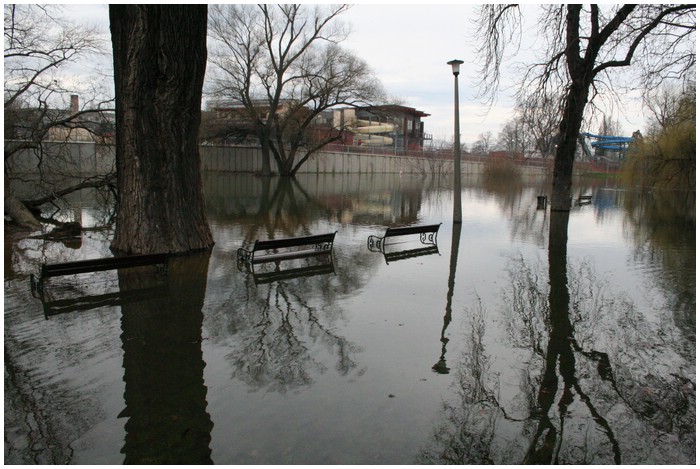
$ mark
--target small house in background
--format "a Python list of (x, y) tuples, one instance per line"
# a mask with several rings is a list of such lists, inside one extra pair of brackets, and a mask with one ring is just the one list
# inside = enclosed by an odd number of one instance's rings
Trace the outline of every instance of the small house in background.
[(344, 144), (349, 145), (380, 147), (386, 147), (399, 150), (422, 150), (425, 139), (430, 141), (433, 137), (425, 133), (422, 118), (430, 115), (414, 108), (398, 105), (380, 105), (368, 107), (337, 109), (333, 111), (333, 126), (344, 131)]
[[(255, 129), (255, 119), (266, 121), (270, 113), (270, 108), (268, 100), (253, 100), (252, 109), (247, 107), (239, 101), (227, 100), (209, 101), (206, 110), (202, 112), (202, 123), (200, 129), (200, 140), (207, 143), (230, 144), (241, 144), (254, 145), (259, 144)], [(287, 112), (293, 103), (289, 100), (281, 100), (276, 109), (277, 113), (283, 114)]]

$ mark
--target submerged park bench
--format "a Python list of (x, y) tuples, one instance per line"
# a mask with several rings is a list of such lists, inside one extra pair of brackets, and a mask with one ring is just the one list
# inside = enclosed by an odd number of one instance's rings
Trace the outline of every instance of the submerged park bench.
[(39, 276), (31, 274), (30, 278), (32, 293), (35, 297), (39, 294), (40, 299), (44, 302), (44, 283), (47, 278), (69, 275), (102, 271), (162, 264), (166, 270), (169, 254), (164, 253), (162, 254), (155, 254), (135, 255), (95, 259), (84, 260), (61, 263), (47, 264), (43, 264)]
[(250, 267), (256, 264), (323, 255), (331, 254), (335, 236), (337, 232), (323, 234), (298, 237), (264, 240), (256, 240), (251, 249), (239, 248), (237, 251), (238, 264)]
[(587, 205), (591, 203), (593, 195), (588, 195), (580, 194), (577, 201), (578, 205)]
[[(399, 227), (388, 227), (383, 236), (369, 235), (367, 242), (367, 246), (370, 251), (383, 253), (387, 262), (430, 254), (438, 253), (437, 246), (437, 233), (441, 224), (437, 224)], [(387, 243), (388, 239), (412, 235), (416, 234), (420, 235), (419, 239), (422, 244), (431, 245), (430, 247), (401, 251), (393, 253), (387, 253), (385, 247), (393, 243)]]

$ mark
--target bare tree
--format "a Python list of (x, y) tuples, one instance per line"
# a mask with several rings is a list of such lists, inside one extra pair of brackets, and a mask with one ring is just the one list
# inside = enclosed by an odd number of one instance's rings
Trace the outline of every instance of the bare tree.
[[(5, 212), (16, 224), (29, 228), (38, 228), (41, 224), (30, 210), (78, 189), (105, 185), (112, 181), (109, 173), (91, 178), (82, 177), (68, 156), (65, 146), (57, 142), (76, 139), (76, 133), (95, 136), (103, 133), (106, 129), (105, 112), (111, 110), (113, 103), (93, 82), (76, 84), (65, 71), (67, 67), (104, 50), (101, 35), (97, 29), (74, 24), (63, 18), (60, 5), (4, 5), (4, 130)], [(23, 182), (23, 171), (30, 171), (34, 189), (18, 196), (15, 190), (15, 182)], [(82, 107), (73, 99), (69, 108), (65, 98), (79, 95), (82, 99)]]
[(687, 89), (681, 89), (667, 85), (663, 86), (659, 89), (648, 93), (645, 100), (646, 108), (652, 113), (652, 120), (648, 126), (652, 132), (662, 128), (666, 128), (688, 119), (688, 115), (682, 111), (689, 98), (694, 97), (696, 92), (696, 84), (695, 81), (688, 83)]
[(517, 106), (520, 117), (523, 122), (524, 131), (528, 133), (532, 148), (544, 158), (554, 154), (556, 149), (558, 134), (558, 125), (560, 120), (561, 112), (556, 101), (548, 96), (528, 95), (523, 97), (518, 102)]
[(205, 213), (200, 168), (198, 134), (201, 117), (201, 100), (207, 53), (207, 5), (169, 5), (149, 4), (145, 5), (110, 5), (109, 12), (113, 49), (116, 98), (116, 154), (118, 195), (116, 228), (111, 248), (116, 252), (141, 254), (163, 252), (181, 253), (212, 248), (213, 241)]
[(498, 138), (498, 146), (509, 153), (510, 158), (514, 158), (517, 154), (524, 156), (528, 147), (529, 147), (530, 135), (526, 128), (523, 120), (520, 116), (516, 116), (505, 123), (500, 132)]
[(365, 62), (338, 45), (348, 35), (336, 20), (349, 6), (318, 6), (313, 9), (299, 5), (232, 5), (212, 7), (210, 32), (214, 42), (211, 58), (214, 69), (212, 94), (221, 99), (227, 99), (242, 108), (242, 113), (251, 125), (260, 142), (263, 156), (262, 169), (263, 175), (271, 175), (270, 154), (274, 157), (280, 174), (292, 176), (312, 154), (327, 144), (341, 138), (341, 130), (330, 125), (317, 125), (320, 116), (334, 107), (343, 105), (348, 106), (371, 105), (383, 97), (383, 91)]
[(480, 133), (476, 141), (472, 144), (471, 151), (472, 153), (480, 155), (486, 155), (492, 150), (494, 137), (491, 131)]
[[(630, 67), (639, 72), (639, 83), (646, 89), (653, 89), (665, 80), (683, 78), (695, 71), (695, 5), (635, 5), (609, 6), (570, 4), (544, 6), (538, 23), (546, 45), (546, 52), (541, 62), (532, 65), (525, 74), (521, 92), (553, 97), (560, 99), (562, 112), (559, 125), (559, 137), (554, 168), (552, 192), (552, 210), (569, 211), (574, 156), (581, 125), (587, 105), (604, 92), (613, 92), (625, 85), (614, 72)], [(486, 5), (481, 8), (478, 34), (486, 39), (486, 45), (480, 49), (484, 60), (482, 76), (487, 77), (483, 83), (487, 95), (494, 96), (499, 84), (500, 71), (506, 49), (510, 42), (518, 41), (520, 20), (518, 5)]]

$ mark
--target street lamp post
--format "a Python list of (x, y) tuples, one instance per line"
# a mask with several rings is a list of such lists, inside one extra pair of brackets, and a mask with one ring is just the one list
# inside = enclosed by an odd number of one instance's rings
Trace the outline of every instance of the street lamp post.
[(460, 65), (465, 62), (461, 60), (453, 59), (446, 64), (451, 65), (454, 78), (454, 167), (454, 186), (453, 223), (462, 223), (461, 193), (461, 153), (460, 136), (459, 113), (459, 105), (458, 78)]

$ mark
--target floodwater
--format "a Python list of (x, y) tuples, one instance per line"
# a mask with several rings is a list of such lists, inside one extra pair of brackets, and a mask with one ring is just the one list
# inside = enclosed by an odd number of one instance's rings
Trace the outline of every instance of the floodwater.
[[(488, 185), (466, 177), (462, 194), (463, 224), (453, 225), (451, 182), (396, 175), (309, 175), (291, 184), (234, 174), (204, 174), (209, 219), (216, 243), (212, 252), (172, 259), (166, 275), (153, 269), (85, 274), (48, 280), (44, 304), (31, 294), (29, 277), (44, 263), (109, 256), (109, 229), (88, 230), (76, 241), (25, 239), (5, 244), (5, 463), (117, 464), (126, 463), (305, 464), (540, 463), (603, 464), (691, 464), (696, 462), (696, 342), (695, 194), (642, 194), (623, 191), (607, 180), (577, 181), (574, 194), (592, 194), (591, 204), (574, 205), (569, 215), (537, 209), (537, 197), (550, 187), (545, 181)], [(323, 233), (337, 231), (332, 257), (257, 266), (252, 273), (236, 263), (236, 249), (260, 239)], [(367, 237), (382, 234), (387, 226), (441, 223), (436, 249), (421, 244), (418, 235), (398, 240), (382, 253), (369, 250)], [(109, 219), (110, 202), (84, 193), (65, 214), (89, 226), (103, 226)]]

